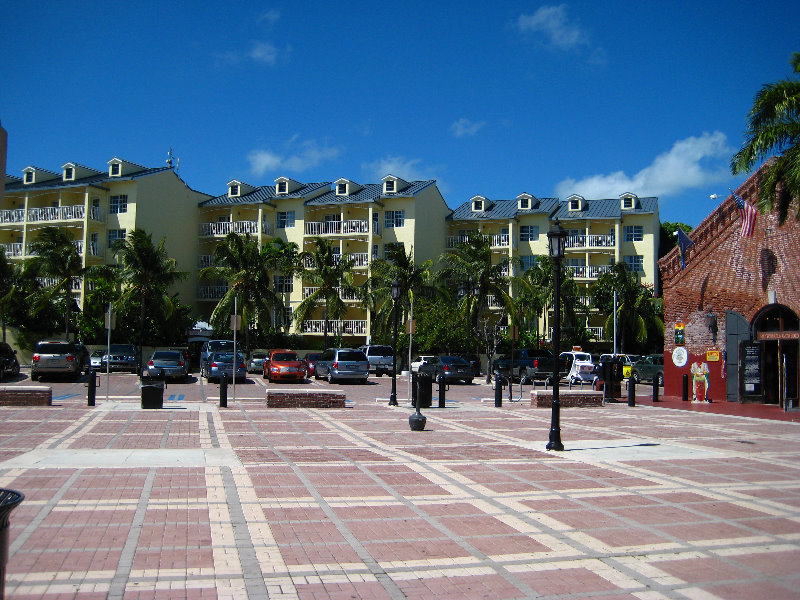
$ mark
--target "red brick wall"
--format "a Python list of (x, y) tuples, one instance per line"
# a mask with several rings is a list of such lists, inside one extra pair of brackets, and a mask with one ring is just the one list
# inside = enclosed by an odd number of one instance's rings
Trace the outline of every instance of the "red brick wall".
[[(754, 235), (750, 238), (741, 238), (741, 220), (731, 195), (688, 236), (696, 243), (686, 252), (686, 268), (681, 271), (678, 253), (675, 249), (658, 262), (662, 276), (665, 319), (665, 396), (681, 396), (682, 374), (690, 374), (690, 365), (696, 360), (707, 363), (710, 370), (710, 396), (716, 401), (724, 401), (726, 397), (722, 353), (725, 348), (726, 310), (736, 311), (751, 323), (757, 312), (769, 303), (769, 292), (775, 292), (775, 303), (785, 305), (800, 316), (800, 224), (794, 218), (796, 207), (792, 208), (785, 224), (779, 228), (776, 214), (758, 215)], [(687, 364), (680, 369), (673, 364), (672, 353), (675, 347), (674, 327), (676, 323), (685, 323), (685, 346), (690, 356)], [(755, 203), (759, 171), (748, 179), (737, 191), (742, 198)], [(717, 318), (717, 342), (713, 344), (706, 316), (710, 307)], [(720, 349), (720, 362), (706, 361), (706, 350)], [(691, 374), (689, 393), (691, 399)]]
[(267, 389), (266, 394), (266, 405), (270, 408), (344, 408), (346, 396), (344, 392), (316, 390), (312, 389), (298, 390), (279, 390)]
[(0, 406), (52, 406), (52, 388), (44, 386), (9, 386), (0, 386)]
[[(590, 391), (560, 390), (559, 391), (559, 400), (560, 406), (564, 408), (581, 407), (597, 407), (602, 406), (603, 392)], [(552, 408), (552, 390), (537, 391), (531, 390), (531, 407)]]

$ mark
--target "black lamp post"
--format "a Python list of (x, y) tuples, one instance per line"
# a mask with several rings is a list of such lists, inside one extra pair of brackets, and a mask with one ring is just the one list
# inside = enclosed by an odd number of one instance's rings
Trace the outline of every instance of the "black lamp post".
[(551, 424), (548, 443), (545, 449), (550, 450), (563, 451), (564, 447), (561, 440), (560, 423), (560, 404), (559, 393), (560, 371), (560, 308), (561, 262), (564, 256), (568, 232), (560, 226), (558, 219), (556, 219), (547, 234), (549, 254), (554, 263), (554, 306), (553, 349), (554, 357)]
[(396, 392), (397, 354), (398, 332), (398, 315), (397, 306), (401, 291), (401, 286), (398, 280), (394, 280), (391, 286), (391, 294), (393, 302), (393, 317), (394, 321), (393, 326), (393, 360), (392, 381), (391, 392), (389, 402), (390, 406), (398, 406)]

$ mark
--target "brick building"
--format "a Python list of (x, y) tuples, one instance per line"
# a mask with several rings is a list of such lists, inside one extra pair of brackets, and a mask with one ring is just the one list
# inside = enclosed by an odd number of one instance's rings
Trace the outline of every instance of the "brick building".
[[(695, 362), (708, 365), (708, 396), (714, 401), (762, 402), (791, 407), (798, 407), (798, 319), (800, 305), (800, 223), (793, 218), (794, 207), (784, 225), (779, 227), (777, 214), (758, 214), (752, 237), (743, 237), (741, 217), (732, 194), (688, 235), (694, 243), (684, 252), (685, 268), (681, 268), (681, 259), (677, 247), (658, 262), (662, 277), (665, 318), (665, 396), (681, 396), (683, 375), (689, 375), (689, 398), (692, 394), (690, 367)], [(748, 202), (755, 203), (759, 178), (764, 166), (738, 188), (736, 194)]]

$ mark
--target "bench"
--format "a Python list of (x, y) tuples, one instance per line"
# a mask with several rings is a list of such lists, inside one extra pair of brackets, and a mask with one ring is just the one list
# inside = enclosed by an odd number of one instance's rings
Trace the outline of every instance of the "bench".
[(346, 396), (344, 392), (336, 391), (313, 389), (267, 389), (266, 394), (266, 406), (269, 408), (345, 408), (345, 404)]
[(0, 406), (52, 406), (52, 388), (46, 386), (4, 385), (0, 385)]
[[(559, 403), (562, 408), (587, 407), (601, 407), (603, 404), (603, 392), (588, 390), (566, 390), (559, 388)], [(552, 408), (552, 389), (545, 390), (531, 390), (531, 407)]]

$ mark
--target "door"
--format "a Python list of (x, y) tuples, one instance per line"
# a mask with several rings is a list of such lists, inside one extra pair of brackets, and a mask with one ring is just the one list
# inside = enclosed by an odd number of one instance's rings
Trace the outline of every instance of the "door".
[(726, 334), (725, 355), (726, 377), (726, 391), (727, 401), (736, 402), (740, 401), (739, 394), (739, 354), (740, 342), (751, 340), (749, 322), (740, 314), (734, 311), (726, 311)]

